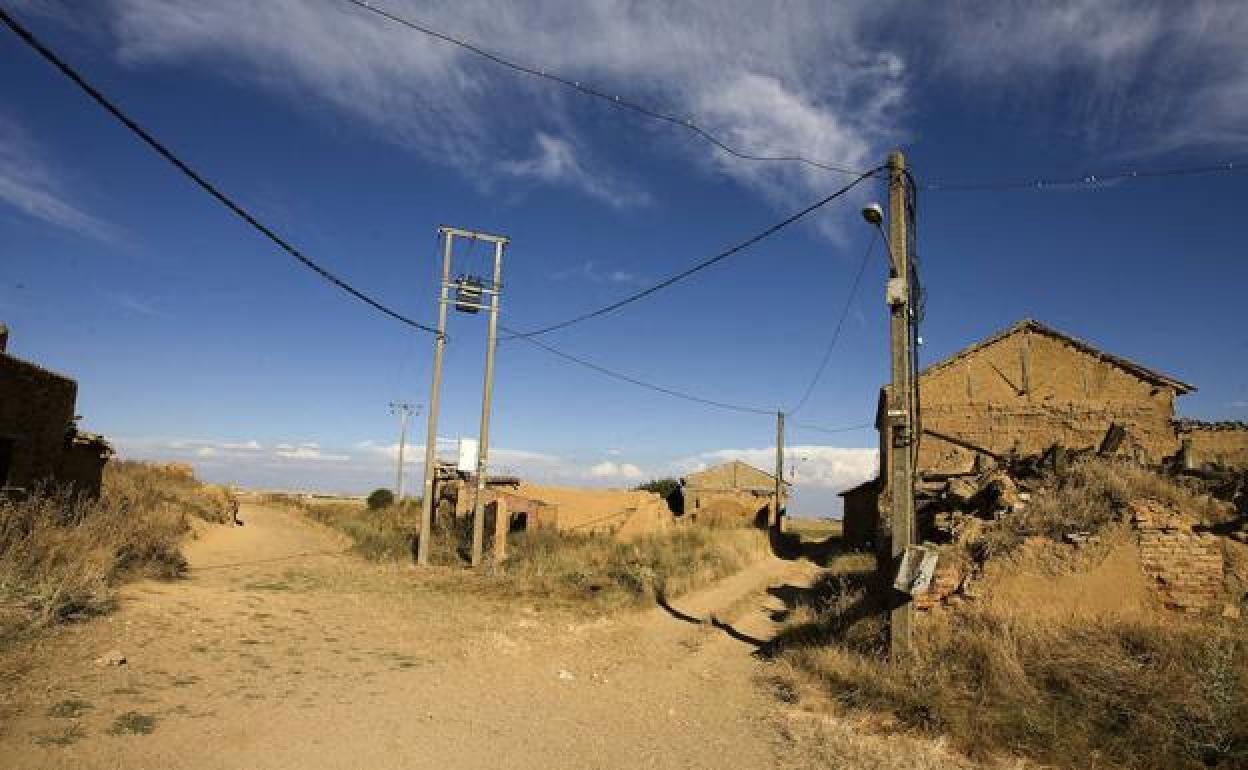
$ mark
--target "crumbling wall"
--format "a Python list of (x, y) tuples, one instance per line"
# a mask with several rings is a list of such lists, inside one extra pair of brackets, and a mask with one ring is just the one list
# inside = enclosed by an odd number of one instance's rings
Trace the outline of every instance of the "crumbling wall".
[(60, 484), (71, 487), (74, 493), (94, 498), (99, 496), (102, 485), (103, 469), (112, 452), (102, 442), (72, 440), (64, 449), (55, 477)]
[(76, 382), (6, 354), (0, 352), (0, 440), (12, 441), (11, 464), (6, 478), (0, 480), (0, 485), (28, 487), (55, 477), (61, 464), (68, 433), (74, 414)]
[(1222, 590), (1224, 571), (1222, 548), (1219, 538), (1213, 534), (1197, 532), (1181, 515), (1153, 500), (1135, 500), (1129, 506), (1133, 525), (1138, 533), (1141, 561), (1144, 572), (1152, 581), (1162, 603), (1168, 608), (1191, 613), (1196, 613), (1209, 609), (1218, 599)]
[(754, 520), (764, 525), (773, 509), (775, 494), (775, 479), (770, 475), (741, 461), (732, 461), (699, 472), (688, 474), (683, 481), (681, 489), (683, 513), (697, 520), (704, 519), (703, 510), (713, 510), (716, 517), (722, 517), (735, 510), (741, 519)]
[(554, 523), (559, 531), (583, 534), (606, 534), (625, 539), (661, 532), (670, 524), (671, 512), (663, 498), (650, 492), (630, 490), (596, 489), (543, 486), (524, 483), (518, 490), (519, 495), (547, 504), (557, 510)]
[[(920, 380), (923, 428), (999, 454), (1037, 454), (1056, 442), (1070, 448), (1096, 447), (1112, 422), (1125, 426), (1131, 442), (1126, 451), (1139, 451), (1149, 463), (1177, 453), (1179, 446), (1172, 424), (1175, 393), (1172, 387), (1155, 385), (1115, 365), (1049, 335), (1022, 329), (969, 354), (925, 373)], [(964, 472), (972, 468), (976, 452), (964, 446), (927, 434), (920, 443), (919, 469), (925, 472), (949, 473)]]
[(1201, 423), (1188, 421), (1178, 424), (1178, 438), (1189, 448), (1188, 455), (1189, 462), (1198, 467), (1205, 464), (1214, 464), (1237, 469), (1248, 469), (1248, 424), (1239, 422)]

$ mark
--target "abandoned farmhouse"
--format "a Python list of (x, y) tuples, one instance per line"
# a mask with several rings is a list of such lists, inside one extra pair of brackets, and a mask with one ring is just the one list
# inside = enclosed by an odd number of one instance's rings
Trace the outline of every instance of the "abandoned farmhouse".
[[(774, 476), (737, 459), (685, 475), (678, 491), (679, 498), (674, 507), (693, 520), (733, 516), (750, 518), (756, 526), (763, 526), (774, 519), (775, 512), (784, 508), (783, 499), (776, 501), (776, 481)], [(790, 486), (785, 482), (785, 491)]]
[(75, 408), (77, 385), (74, 380), (13, 356), (7, 350), (9, 332), (6, 326), (0, 324), (0, 488), (10, 493), (26, 492), (46, 483), (72, 488), (74, 492), (95, 496), (99, 493), (103, 468), (113, 449), (101, 436), (78, 431)]
[[(1153, 466), (1175, 457), (1187, 464), (1248, 467), (1248, 425), (1175, 419), (1176, 398), (1196, 390), (1190, 384), (1105, 351), (1034, 320), (1026, 319), (921, 371), (918, 380), (921, 421), (916, 469), (920, 480), (937, 480), (974, 471), (982, 462), (1012, 455), (1035, 455), (1055, 445), (1070, 449), (1097, 448), (1113, 425), (1126, 431), (1118, 451)], [(881, 476), (843, 492), (845, 539), (861, 545), (875, 537), (879, 519), (879, 500), (892, 449), (885, 412), (889, 389), (881, 389), (875, 422), (879, 435)]]

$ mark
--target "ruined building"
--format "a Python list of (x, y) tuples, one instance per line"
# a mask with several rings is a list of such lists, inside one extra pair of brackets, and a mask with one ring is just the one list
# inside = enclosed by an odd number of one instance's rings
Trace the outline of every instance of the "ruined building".
[(7, 352), (8, 328), (0, 323), (0, 489), (29, 491), (44, 482), (73, 487), (74, 491), (94, 496), (99, 494), (103, 467), (113, 450), (101, 436), (78, 431), (76, 424), (75, 406), (77, 383), (73, 380), (11, 355)]
[(750, 519), (758, 526), (765, 526), (776, 507), (783, 509), (783, 500), (777, 507), (775, 477), (738, 459), (689, 474), (681, 480), (680, 496), (683, 514), (695, 520), (733, 515)]
[[(1216, 462), (1248, 465), (1248, 429), (1238, 424), (1211, 424), (1175, 419), (1175, 399), (1196, 389), (1191, 385), (1103, 350), (1028, 318), (925, 369), (919, 376), (921, 428), (917, 467), (920, 479), (932, 480), (971, 472), (978, 464), (1010, 455), (1036, 455), (1057, 444), (1070, 449), (1093, 448), (1101, 444), (1112, 424), (1126, 429), (1120, 452), (1153, 466), (1183, 453), (1188, 463)], [(881, 480), (875, 479), (841, 493), (845, 501), (844, 523), (846, 540), (861, 543), (875, 536)], [(887, 472), (890, 447), (883, 410), (888, 388), (882, 391), (875, 424), (880, 433), (882, 478)]]

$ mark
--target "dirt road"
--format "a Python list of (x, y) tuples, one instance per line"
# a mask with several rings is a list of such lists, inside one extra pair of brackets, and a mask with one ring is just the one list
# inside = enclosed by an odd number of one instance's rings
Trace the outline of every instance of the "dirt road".
[[(754, 681), (764, 664), (753, 658), (754, 642), (771, 634), (767, 585), (807, 580), (812, 568), (800, 562), (769, 561), (664, 608), (588, 622), (574, 610), (463, 594), (407, 566), (374, 566), (345, 553), (342, 538), (292, 513), (256, 506), (244, 506), (242, 528), (211, 528), (189, 546), (190, 578), (172, 583), (145, 582), (126, 589), (119, 611), (103, 619), (68, 627), (38, 652), (45, 663), (32, 677), (0, 736), (0, 766), (28, 768), (411, 768), (415, 767), (616, 768), (761, 768), (794, 762), (777, 728), (775, 703)], [(115, 649), (126, 657), (125, 665), (106, 665), (96, 660)], [(716, 625), (696, 623), (715, 612)]]

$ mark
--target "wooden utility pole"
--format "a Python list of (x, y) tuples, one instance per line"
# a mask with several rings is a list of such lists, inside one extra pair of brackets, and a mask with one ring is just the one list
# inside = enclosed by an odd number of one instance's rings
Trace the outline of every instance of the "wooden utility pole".
[(913, 616), (911, 597), (891, 588), (892, 580), (908, 547), (914, 544), (915, 530), (914, 495), (914, 457), (912, 451), (915, 423), (913, 389), (913, 325), (911, 295), (911, 258), (908, 247), (907, 183), (904, 157), (899, 150), (889, 156), (889, 230), (890, 274), (886, 295), (890, 313), (891, 363), (891, 389), (887, 416), (889, 428), (889, 487), (891, 558), (887, 575), (890, 579), (886, 588), (893, 596), (890, 617), (890, 654), (895, 659), (906, 657), (911, 651)]
[(491, 285), (484, 383), (476, 473), (476, 487), (474, 499), (473, 532), (471, 563), (474, 568), (483, 564), (484, 537), (484, 492), (486, 481), (489, 434), (499, 302), (501, 287), (502, 257), (508, 239), (491, 235), (494, 245), (493, 281)]
[(441, 232), (443, 240), (443, 260), (437, 333), (436, 337), (425, 447), (424, 474), (420, 527), (417, 552), (417, 563), (421, 566), (428, 566), (429, 559), (434, 500), (434, 483), (436, 468), (436, 442), (443, 360), (446, 341), (447, 306), (450, 283), (450, 268), (453, 236), (443, 228)]
[(783, 474), (784, 452), (784, 415), (783, 411), (777, 411), (777, 427), (775, 473), (775, 494), (771, 526), (778, 532), (782, 529), (782, 515), (784, 495), (784, 479)]
[(416, 408), (405, 402), (390, 402), (390, 414), (397, 414), (400, 418), (400, 434), (398, 448), (398, 458), (395, 489), (396, 502), (401, 504), (404, 490), (404, 471), (405, 449), (409, 418), (415, 412)]

